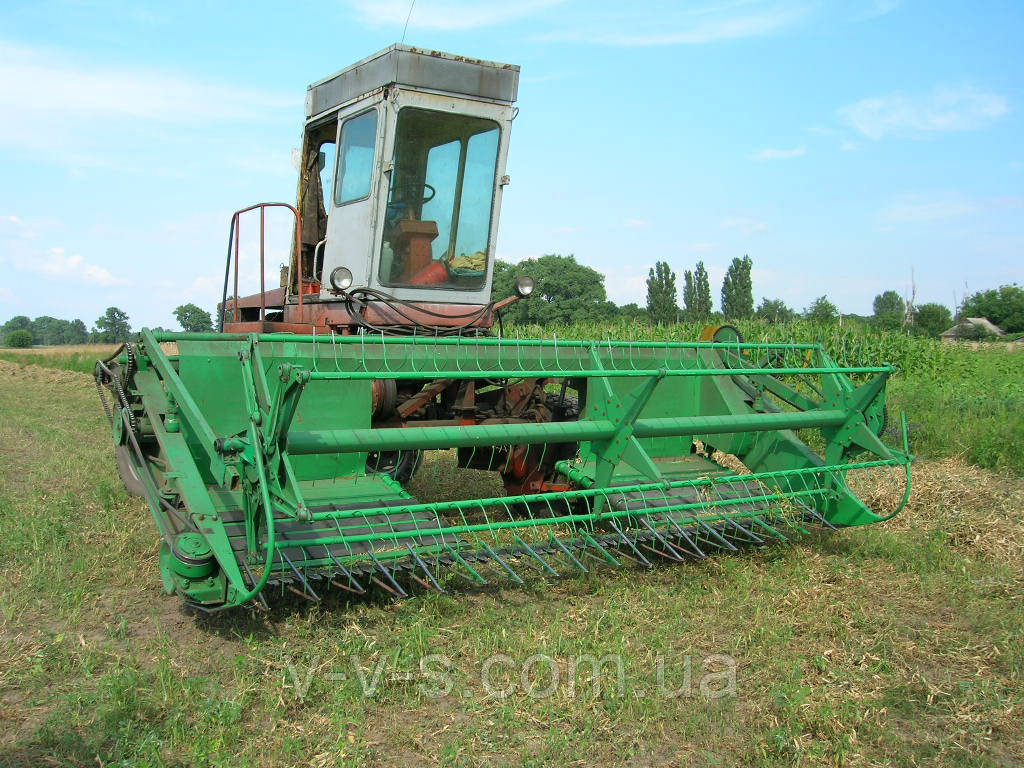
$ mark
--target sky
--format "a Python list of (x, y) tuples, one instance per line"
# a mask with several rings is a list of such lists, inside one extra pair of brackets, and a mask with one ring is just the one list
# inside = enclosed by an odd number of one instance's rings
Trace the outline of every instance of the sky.
[[(219, 300), (230, 214), (263, 200), (294, 201), (297, 176), (290, 156), (301, 141), (305, 86), (403, 38), (408, 44), (521, 65), (522, 69), (497, 248), (498, 257), (513, 261), (548, 253), (570, 254), (605, 274), (609, 299), (644, 304), (647, 269), (666, 260), (679, 276), (701, 259), (709, 270), (717, 309), (720, 280), (732, 258), (751, 255), (755, 297), (779, 298), (800, 310), (824, 293), (844, 312), (870, 314), (873, 296), (889, 288), (908, 294), (913, 274), (917, 301), (952, 304), (966, 293), (1024, 280), (1024, 10), (1022, 2), (915, 0), (705, 0), (666, 2), (585, 0), (414, 0), (375, 0), (131, 3), (121, 0), (5, 0), (0, 6), (0, 321), (17, 314), (81, 318), (90, 326), (111, 304), (127, 310), (133, 325), (174, 327), (172, 308), (190, 301), (212, 311)], [(285, 252), (287, 221), (270, 215), (267, 273), (272, 285)], [(258, 289), (254, 223), (243, 226), (243, 291)]]

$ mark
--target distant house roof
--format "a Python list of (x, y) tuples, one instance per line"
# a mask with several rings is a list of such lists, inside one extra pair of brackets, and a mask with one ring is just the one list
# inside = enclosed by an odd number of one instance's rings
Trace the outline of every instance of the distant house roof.
[(963, 319), (956, 325), (941, 334), (941, 337), (954, 339), (959, 338), (964, 335), (968, 328), (973, 328), (980, 329), (989, 334), (1001, 336), (1006, 333), (986, 318), (972, 318), (968, 317)]

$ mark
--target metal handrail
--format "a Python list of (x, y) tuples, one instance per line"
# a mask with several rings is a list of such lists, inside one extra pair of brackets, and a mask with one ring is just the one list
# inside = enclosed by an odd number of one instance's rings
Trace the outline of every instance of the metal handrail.
[(267, 208), (285, 208), (291, 211), (295, 219), (295, 245), (298, 264), (298, 301), (300, 308), (303, 303), (301, 256), (302, 230), (301, 216), (297, 208), (288, 203), (278, 202), (263, 202), (235, 211), (231, 219), (220, 314), (218, 326), (218, 331), (223, 333), (229, 277), (231, 272), (232, 254), (234, 258), (234, 291), (232, 321), (237, 323), (239, 319), (238, 312), (240, 225), (240, 218), (243, 214), (259, 209), (260, 216), (260, 321), (265, 320), (266, 312), (265, 257), (265, 212)]

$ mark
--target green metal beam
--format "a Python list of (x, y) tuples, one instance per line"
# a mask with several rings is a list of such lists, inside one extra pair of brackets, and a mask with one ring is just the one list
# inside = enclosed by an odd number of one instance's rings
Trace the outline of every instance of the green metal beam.
[(328, 371), (312, 371), (310, 380), (341, 380), (345, 381), (387, 378), (394, 379), (450, 378), (459, 379), (530, 378), (544, 378), (567, 376), (592, 378), (599, 377), (640, 377), (649, 378), (661, 376), (682, 377), (732, 376), (741, 375), (763, 375), (769, 371), (772, 375), (809, 374), (891, 373), (894, 369), (889, 366), (790, 368), (765, 369), (755, 368), (729, 369), (725, 368), (655, 369), (611, 368), (605, 369), (575, 368), (563, 366), (544, 369), (518, 369), (507, 365), (495, 369), (449, 370), (434, 368), (394, 370), (384, 367), (378, 370)]
[[(496, 346), (500, 347), (588, 349), (594, 345), (595, 341), (544, 339), (518, 339), (503, 337), (405, 336), (344, 335), (330, 334), (310, 335), (281, 333), (253, 334), (148, 332), (159, 342), (194, 341), (249, 341), (254, 335), (260, 342), (287, 342), (348, 345), (370, 345), (469, 346)], [(815, 343), (746, 342), (740, 343), (669, 341), (602, 341), (596, 343), (599, 350), (627, 348), (650, 349), (775, 349), (782, 350), (817, 349), (821, 346)]]
[[(616, 424), (609, 420), (582, 420), (573, 422), (365, 429), (293, 431), (288, 434), (287, 451), (293, 455), (391, 450), (441, 449), (462, 447), (590, 441), (610, 439), (615, 433)], [(778, 413), (639, 419), (634, 424), (633, 435), (640, 438), (694, 434), (720, 434), (839, 426), (845, 422), (850, 413), (842, 410), (818, 410), (796, 413)]]

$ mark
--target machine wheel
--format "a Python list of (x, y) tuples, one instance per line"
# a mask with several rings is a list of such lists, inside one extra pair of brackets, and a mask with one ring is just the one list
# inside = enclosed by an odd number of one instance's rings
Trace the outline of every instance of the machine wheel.
[(128, 493), (141, 498), (145, 498), (145, 487), (129, 454), (130, 447), (124, 445), (115, 446), (115, 459), (119, 475)]
[(372, 452), (367, 455), (366, 468), (368, 472), (385, 474), (400, 483), (404, 483), (411, 479), (422, 463), (423, 451), (419, 450), (411, 451), (392, 451)]
[[(512, 446), (512, 457), (507, 470), (502, 475), (507, 492), (514, 495), (531, 492), (528, 488), (532, 487), (537, 490), (537, 481), (549, 482), (554, 476), (554, 464), (560, 460), (574, 458), (580, 449), (577, 442), (553, 443), (541, 446)], [(552, 415), (552, 421), (558, 422), (577, 421), (580, 415), (580, 405), (577, 397), (568, 395), (563, 398), (557, 393), (545, 393), (544, 402), (545, 407)], [(552, 510), (547, 503), (512, 506), (519, 514), (550, 515)], [(519, 449), (526, 449), (521, 454)]]

